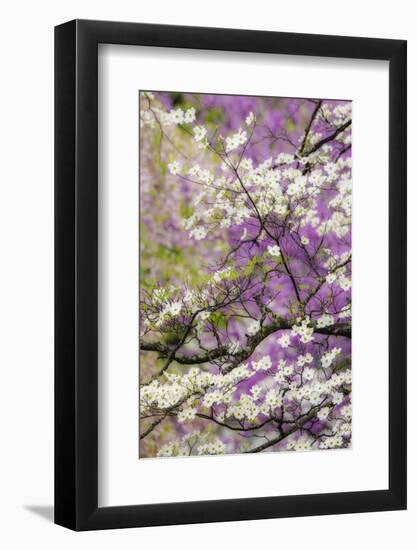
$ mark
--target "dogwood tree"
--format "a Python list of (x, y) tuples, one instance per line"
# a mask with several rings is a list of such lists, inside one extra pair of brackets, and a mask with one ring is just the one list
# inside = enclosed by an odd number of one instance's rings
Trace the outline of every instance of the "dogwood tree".
[(351, 102), (345, 101), (257, 98), (145, 93), (140, 94), (141, 277), (140, 286), (140, 456), (176, 456), (292, 450), (347, 448), (351, 440), (351, 182)]

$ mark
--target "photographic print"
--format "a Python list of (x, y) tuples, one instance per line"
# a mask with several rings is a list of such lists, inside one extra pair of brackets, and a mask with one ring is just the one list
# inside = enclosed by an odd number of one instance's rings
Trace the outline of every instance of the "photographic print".
[(350, 448), (352, 438), (351, 325), (352, 102), (346, 99), (330, 99), (240, 96), (170, 91), (139, 91), (140, 202), (139, 265), (140, 269), (139, 458), (217, 455), (241, 453), (288, 452)]

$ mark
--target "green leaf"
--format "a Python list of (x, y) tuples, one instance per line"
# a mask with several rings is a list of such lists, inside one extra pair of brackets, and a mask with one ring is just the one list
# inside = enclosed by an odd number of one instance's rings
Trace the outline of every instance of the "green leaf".
[(220, 312), (216, 311), (211, 313), (209, 319), (210, 322), (214, 324), (217, 328), (223, 329), (227, 327), (227, 321), (225, 317)]
[(194, 212), (194, 211), (193, 207), (188, 204), (184, 201), (182, 201), (180, 205), (180, 214), (182, 217), (182, 218), (186, 219), (192, 216)]
[(291, 132), (295, 130), (295, 126), (294, 123), (291, 118), (289, 118), (286, 120), (285, 127), (287, 131)]
[(244, 273), (246, 276), (250, 276), (253, 272), (255, 268), (259, 262), (260, 261), (258, 257), (256, 255), (249, 260), (247, 265), (244, 271)]

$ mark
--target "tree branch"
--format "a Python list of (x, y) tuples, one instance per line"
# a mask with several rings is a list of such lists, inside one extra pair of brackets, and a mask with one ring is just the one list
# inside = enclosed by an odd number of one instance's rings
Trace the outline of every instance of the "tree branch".
[[(146, 342), (140, 341), (140, 349), (144, 351), (149, 351), (158, 352), (162, 358), (168, 358), (180, 364), (187, 365), (201, 364), (230, 355), (226, 346), (221, 346), (202, 354), (187, 355), (174, 353), (168, 348), (157, 342)], [(296, 323), (294, 320), (290, 321), (280, 318), (275, 322), (263, 327), (258, 334), (248, 338), (249, 345), (239, 352), (233, 355), (234, 360), (231, 364), (231, 368), (227, 368), (224, 372), (229, 372), (238, 364), (250, 357), (257, 346), (270, 335), (279, 330), (291, 329)], [(339, 336), (351, 338), (351, 323), (337, 323), (333, 325), (319, 328), (315, 322), (311, 322), (315, 333), (330, 336)]]

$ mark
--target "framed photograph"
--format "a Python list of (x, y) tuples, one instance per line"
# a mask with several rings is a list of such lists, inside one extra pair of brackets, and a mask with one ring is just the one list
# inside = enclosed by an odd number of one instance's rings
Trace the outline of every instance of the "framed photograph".
[(76, 20), (55, 28), (55, 304), (55, 523), (76, 530), (86, 530), (406, 509), (406, 41), (394, 40)]

